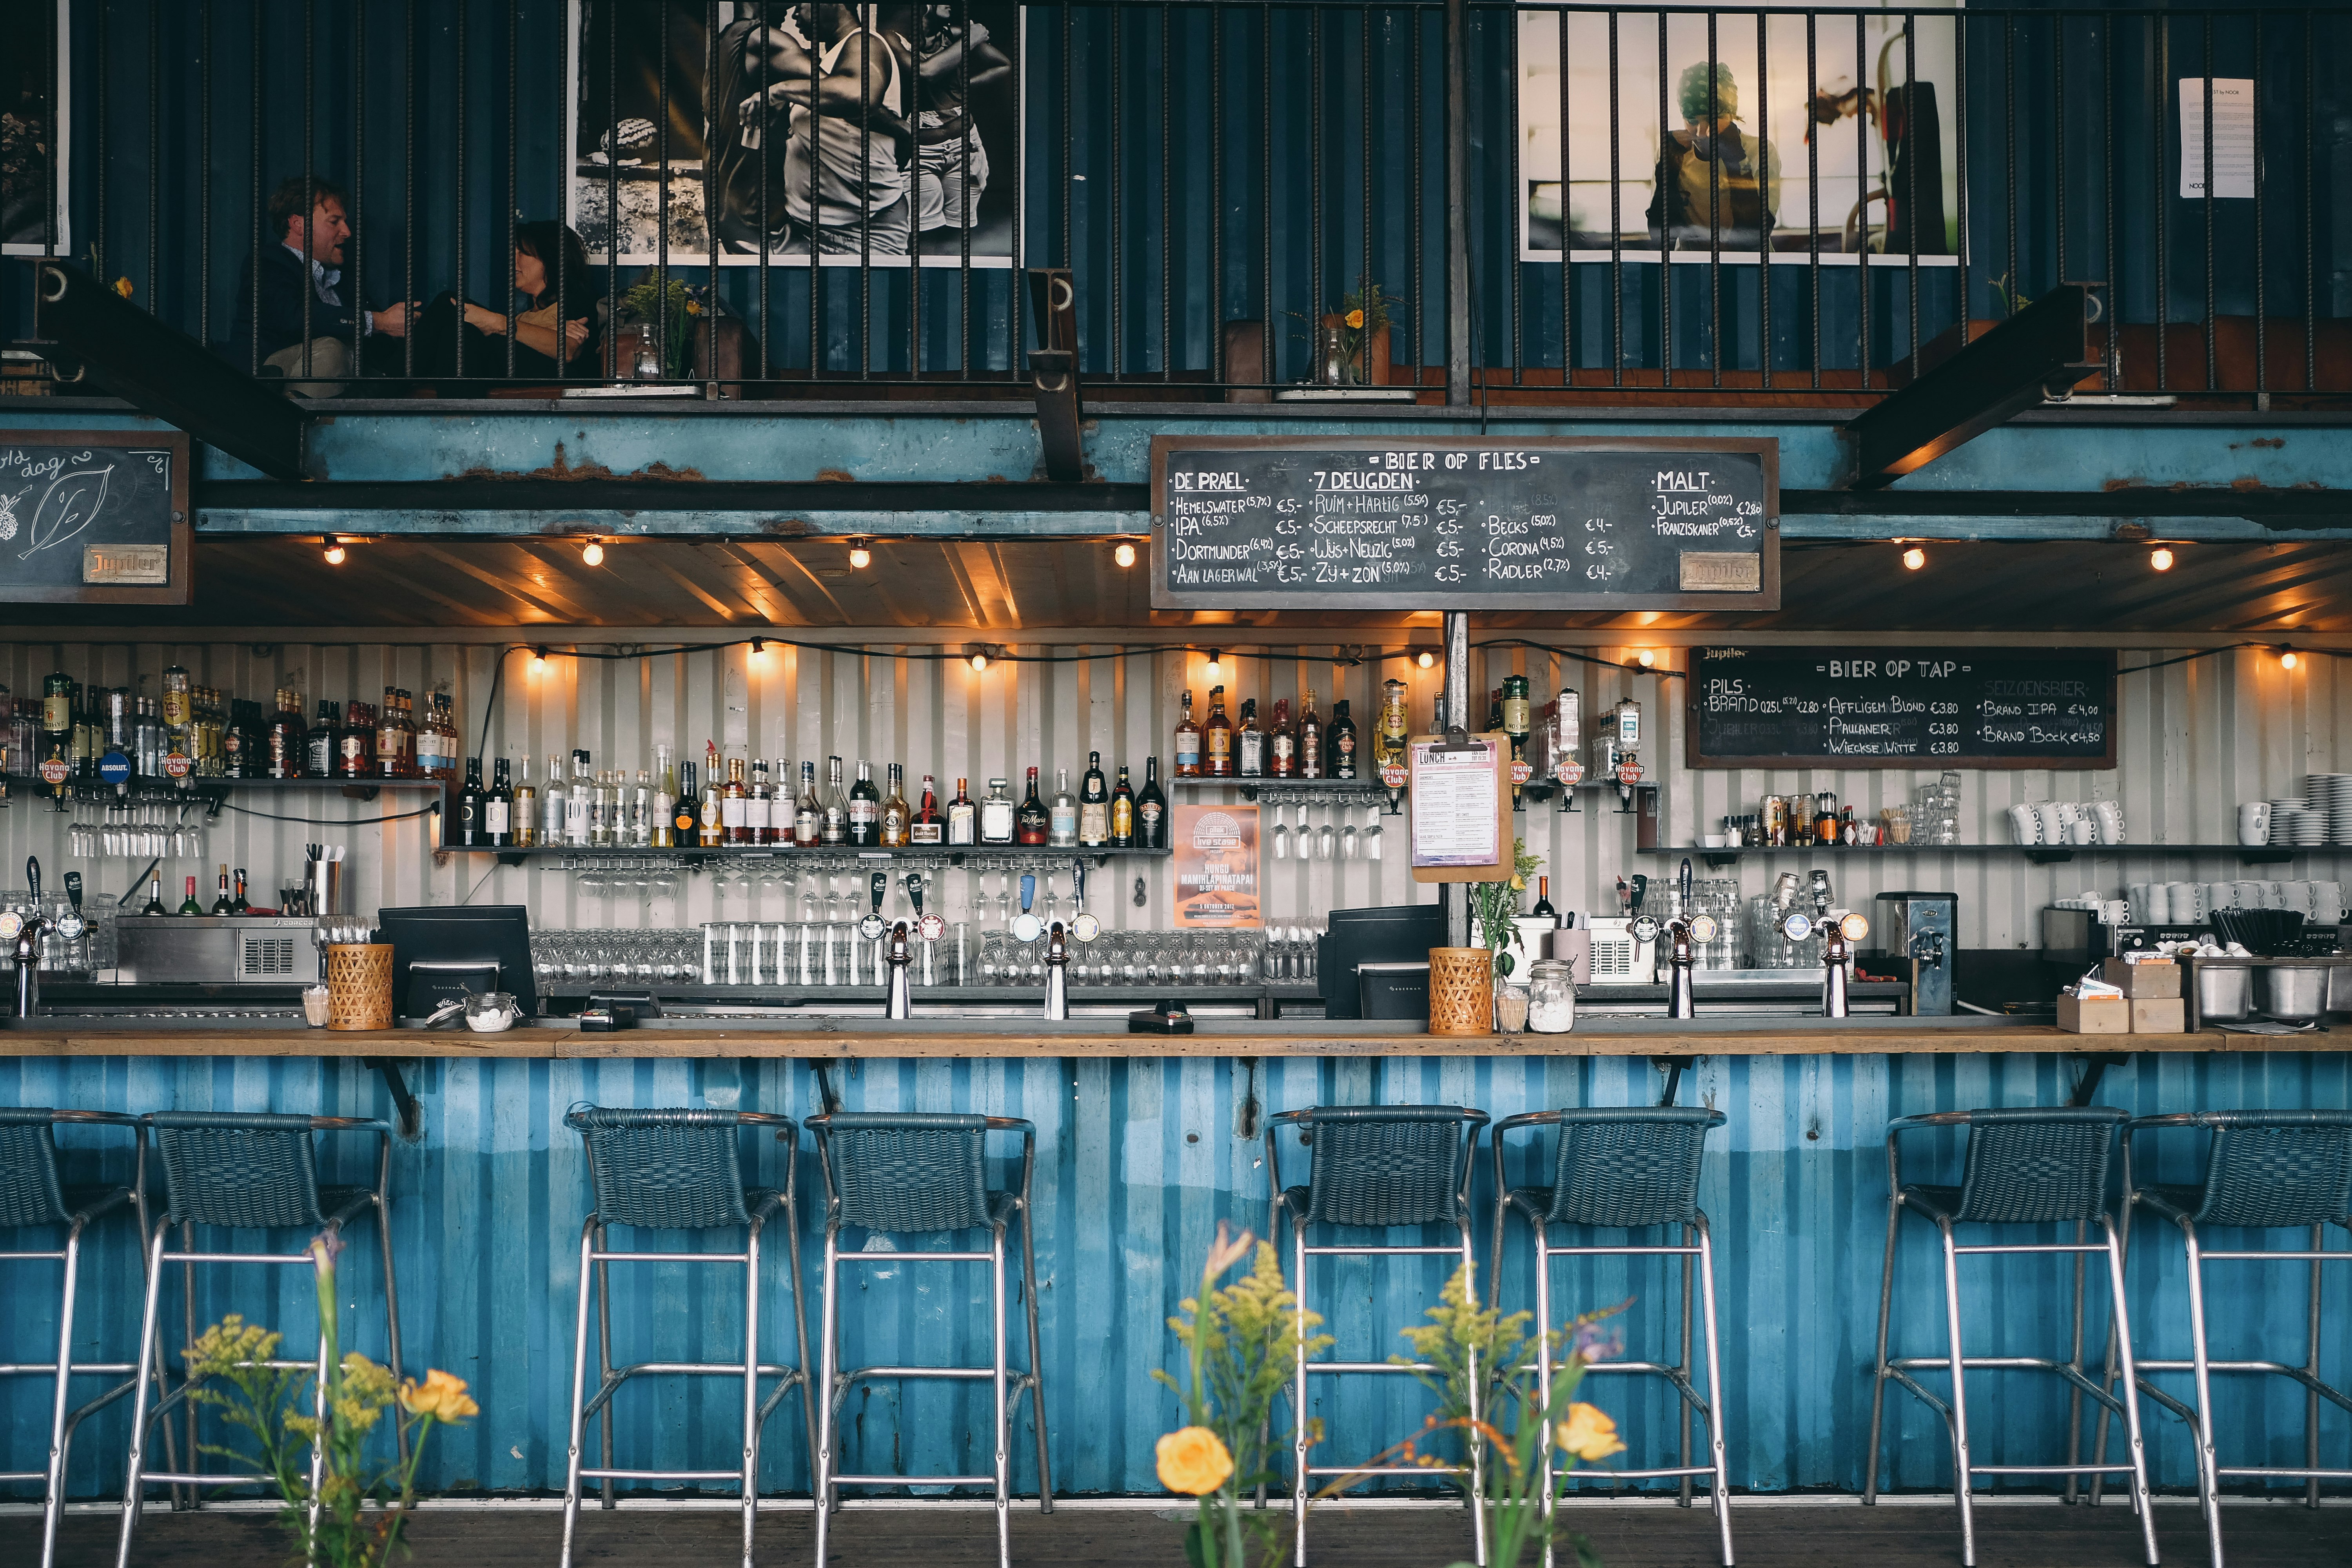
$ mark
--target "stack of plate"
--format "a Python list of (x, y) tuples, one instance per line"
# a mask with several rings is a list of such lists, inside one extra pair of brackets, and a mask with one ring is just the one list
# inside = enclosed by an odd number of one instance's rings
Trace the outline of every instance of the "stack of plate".
[(2275, 797), (2271, 802), (2269, 842), (2273, 847), (2312, 847), (2326, 844), (2330, 820), (2326, 811), (2310, 809), (2304, 799), (2293, 797)]
[(2312, 774), (2307, 783), (2307, 797), (2315, 808), (2325, 812), (2328, 824), (2327, 842), (2335, 844), (2352, 844), (2352, 773)]

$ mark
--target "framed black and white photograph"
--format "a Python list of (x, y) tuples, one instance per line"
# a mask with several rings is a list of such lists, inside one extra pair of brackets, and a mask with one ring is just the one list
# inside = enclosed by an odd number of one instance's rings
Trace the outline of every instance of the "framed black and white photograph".
[(677, 9), (655, 0), (572, 0), (572, 223), (600, 263), (616, 242), (620, 264), (654, 265), (666, 249), (671, 264), (705, 265), (715, 244), (719, 265), (804, 264), (814, 251), (830, 265), (908, 265), (918, 254), (927, 266), (1011, 268), (1017, 255), (1023, 7), (1003, 0), (954, 4), (780, 4), (749, 0)]
[(14, 14), (35, 29), (11, 37), (7, 60), (0, 68), (5, 98), (0, 105), (0, 254), (25, 256), (71, 252), (68, 221), (69, 178), (70, 73), (68, 69), (69, 0), (16, 7)]

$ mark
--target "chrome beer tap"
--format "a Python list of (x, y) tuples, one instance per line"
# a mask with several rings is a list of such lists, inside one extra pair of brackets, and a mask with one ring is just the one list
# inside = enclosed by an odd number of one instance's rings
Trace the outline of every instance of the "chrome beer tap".
[(1069, 961), (1068, 931), (1062, 922), (1056, 921), (1045, 931), (1045, 955), (1046, 979), (1043, 1016), (1049, 1020), (1066, 1020), (1069, 1016), (1066, 971)]
[(911, 1017), (911, 1001), (908, 973), (913, 955), (908, 921), (901, 920), (892, 922), (885, 939), (884, 960), (887, 967), (887, 988), (885, 1016), (893, 1020)]
[(1717, 923), (1711, 916), (1701, 914), (1674, 919), (1666, 925), (1671, 969), (1669, 986), (1669, 1018), (1692, 1019), (1696, 1018), (1695, 972), (1696, 948), (1712, 941), (1717, 933)]
[(26, 864), (30, 912), (0, 911), (0, 942), (5, 942), (15, 971), (16, 1016), (31, 1019), (39, 1008), (39, 971), (50, 923), (40, 909), (40, 867), (37, 857), (28, 857)]

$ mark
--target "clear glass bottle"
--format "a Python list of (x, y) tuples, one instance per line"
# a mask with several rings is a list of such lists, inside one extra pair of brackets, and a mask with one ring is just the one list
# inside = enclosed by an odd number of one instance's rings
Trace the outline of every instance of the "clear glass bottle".
[(1193, 693), (1187, 688), (1181, 695), (1181, 716), (1174, 732), (1173, 774), (1178, 777), (1199, 777), (1202, 773), (1202, 732), (1193, 718)]
[(651, 838), (651, 847), (675, 847), (677, 844), (675, 821), (678, 785), (672, 745), (666, 743), (656, 743)]
[(984, 844), (1007, 845), (1013, 843), (1015, 837), (1015, 806), (1008, 793), (1008, 780), (1000, 777), (990, 780), (989, 794), (980, 804), (977, 816), (978, 841)]
[(821, 843), (824, 809), (816, 791), (814, 761), (803, 761), (801, 765), (801, 786), (793, 806), (793, 842), (801, 847), (814, 847)]
[(970, 845), (977, 842), (977, 810), (968, 793), (968, 779), (959, 776), (956, 782), (957, 787), (947, 811), (946, 842), (950, 845)]
[(1077, 799), (1070, 791), (1067, 768), (1057, 769), (1057, 787), (1051, 802), (1048, 816), (1047, 844), (1055, 847), (1074, 847), (1079, 842), (1079, 806)]
[(570, 782), (566, 794), (563, 843), (572, 847), (587, 847), (591, 841), (591, 818), (595, 809), (595, 783), (589, 770), (589, 752), (584, 749), (575, 749), (572, 753)]
[(723, 820), (722, 785), (707, 779), (704, 784), (700, 805), (698, 815), (697, 838), (699, 847), (719, 847), (724, 842), (725, 828)]
[(886, 847), (903, 847), (909, 843), (910, 811), (903, 794), (903, 764), (893, 763), (887, 765), (887, 790), (881, 804), (877, 824), (879, 843)]
[(538, 843), (541, 825), (540, 804), (530, 781), (528, 752), (516, 759), (517, 775), (513, 784), (511, 821), (514, 845), (518, 847), (534, 847)]
[(631, 794), (628, 818), (628, 845), (633, 847), (652, 847), (656, 820), (656, 794), (651, 776), (646, 770), (638, 770)]
[(844, 788), (844, 764), (841, 756), (828, 756), (826, 789), (821, 805), (820, 842), (826, 846), (845, 845), (849, 839), (849, 803)]

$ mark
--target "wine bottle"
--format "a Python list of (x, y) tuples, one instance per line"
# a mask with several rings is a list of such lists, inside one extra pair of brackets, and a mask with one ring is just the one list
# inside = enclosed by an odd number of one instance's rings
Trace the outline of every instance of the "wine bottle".
[(1538, 877), (1538, 897), (1530, 912), (1532, 917), (1557, 921), (1557, 912), (1548, 897), (1549, 875)]
[(234, 871), (234, 890), (229, 912), (236, 917), (250, 914), (251, 908), (247, 892), (247, 874), (244, 868), (236, 868)]
[(513, 786), (510, 817), (514, 845), (520, 848), (536, 846), (540, 826), (539, 803), (529, 775), (529, 756), (527, 752), (517, 760), (518, 776)]
[(1156, 755), (1147, 758), (1146, 783), (1136, 802), (1138, 847), (1157, 849), (1168, 847), (1169, 816), (1167, 800), (1160, 790)]
[(232, 913), (233, 903), (228, 866), (225, 862), (219, 867), (217, 896), (209, 911), (214, 916), (226, 916)]
[(513, 802), (509, 761), (504, 758), (494, 759), (491, 784), (483, 800), (483, 833), (487, 843), (492, 847), (510, 847), (513, 844)]
[(205, 911), (196, 896), (196, 877), (189, 874), (185, 879), (185, 896), (177, 911), (179, 915), (188, 917), (201, 917)]
[(467, 760), (465, 780), (458, 797), (458, 843), (461, 847), (480, 847), (488, 846), (485, 826), (486, 796), (481, 775), (480, 758), (470, 757)]
[(857, 765), (857, 778), (850, 792), (847, 805), (848, 840), (854, 847), (875, 847), (878, 841), (881, 796), (873, 781), (870, 763), (862, 758)]
[(146, 916), (164, 916), (170, 913), (161, 899), (161, 878), (159, 873), (151, 878), (151, 896), (140, 912)]

